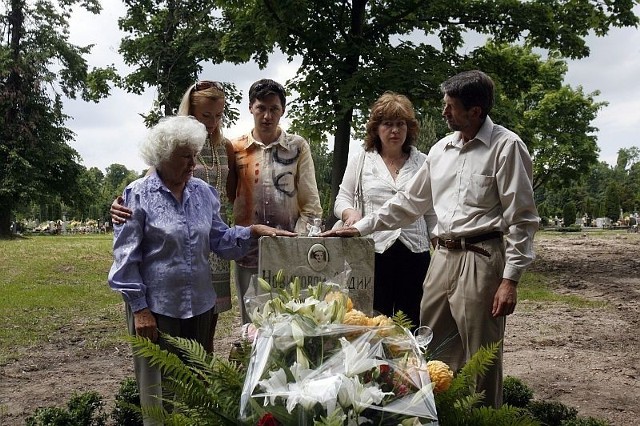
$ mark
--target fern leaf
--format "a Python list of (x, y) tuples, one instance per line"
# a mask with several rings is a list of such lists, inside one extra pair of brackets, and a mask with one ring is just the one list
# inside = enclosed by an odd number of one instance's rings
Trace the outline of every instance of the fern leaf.
[(392, 321), (397, 325), (406, 328), (410, 330), (416, 325), (412, 323), (412, 321), (403, 311), (399, 310), (398, 311), (397, 310), (392, 318)]

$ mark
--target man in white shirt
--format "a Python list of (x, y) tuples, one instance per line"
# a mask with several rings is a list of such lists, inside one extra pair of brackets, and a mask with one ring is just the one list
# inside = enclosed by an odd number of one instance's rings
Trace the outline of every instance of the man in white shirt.
[[(494, 103), (494, 84), (490, 77), (480, 71), (466, 71), (449, 78), (441, 87), (444, 98), (443, 116), (452, 132), (431, 148), (426, 161), (404, 192), (400, 192), (376, 212), (363, 218), (352, 227), (327, 232), (322, 236), (347, 236), (366, 235), (372, 232), (402, 227), (424, 214), (435, 250), (425, 281), (421, 310), (421, 324), (433, 328), (434, 336), (429, 348), (438, 351), (438, 359), (448, 363), (455, 372), (481, 347), (503, 340), (506, 316), (514, 312), (517, 300), (517, 284), (526, 268), (533, 261), (533, 237), (540, 224), (532, 190), (532, 161), (525, 145), (516, 134), (492, 122), (488, 115)], [(498, 407), (502, 405), (502, 344), (498, 356), (484, 377), (478, 378), (477, 391), (484, 391), (484, 405)]]

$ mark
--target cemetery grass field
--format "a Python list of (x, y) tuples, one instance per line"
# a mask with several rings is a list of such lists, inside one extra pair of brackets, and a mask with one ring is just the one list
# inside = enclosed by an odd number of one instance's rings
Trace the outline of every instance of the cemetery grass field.
[[(640, 365), (640, 235), (613, 231), (562, 234), (553, 232), (539, 232), (536, 237), (537, 258), (519, 286), (516, 312), (508, 317), (505, 341), (505, 374), (520, 378), (533, 389), (535, 399), (559, 401), (578, 409), (580, 415), (597, 417), (618, 425), (633, 425), (640, 418), (638, 369)], [(111, 262), (112, 235), (92, 234), (73, 236), (35, 236), (0, 241), (0, 395), (0, 425), (19, 425), (40, 406), (64, 405), (73, 393), (94, 390), (102, 394), (109, 410), (121, 379), (133, 376), (130, 348), (125, 342), (124, 310), (120, 297), (109, 289), (106, 278)], [(225, 356), (240, 331), (236, 300), (233, 309), (221, 315), (216, 335), (215, 351)]]

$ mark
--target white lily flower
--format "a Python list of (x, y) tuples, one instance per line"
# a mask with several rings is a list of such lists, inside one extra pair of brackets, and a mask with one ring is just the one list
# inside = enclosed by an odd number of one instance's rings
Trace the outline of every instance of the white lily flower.
[(348, 378), (342, 381), (342, 385), (338, 393), (338, 400), (343, 407), (352, 407), (356, 413), (359, 413), (372, 404), (379, 404), (386, 395), (393, 395), (393, 392), (383, 392), (376, 384), (371, 384), (363, 385), (360, 381), (359, 376)]
[(312, 409), (318, 402), (324, 407), (326, 407), (327, 412), (333, 412), (336, 406), (338, 397), (338, 391), (344, 376), (336, 375), (320, 378), (316, 378), (312, 380), (304, 380), (298, 383), (294, 383), (290, 384), (290, 388), (291, 394), (287, 400), (286, 407), (290, 414), (297, 405), (301, 406), (305, 409)]
[(294, 362), (290, 369), (292, 375), (293, 375), (295, 382), (300, 382), (307, 379), (310, 374), (315, 371), (306, 366), (302, 365), (296, 362)]
[(315, 309), (313, 314), (315, 322), (320, 325), (329, 324), (331, 323), (336, 311), (337, 307), (337, 302), (333, 301), (329, 302), (322, 301), (316, 305)]
[(295, 313), (301, 315), (312, 315), (314, 308), (319, 302), (318, 300), (307, 297), (302, 303), (297, 300), (292, 300), (286, 303), (285, 306), (290, 312)]
[(372, 353), (378, 351), (372, 351), (371, 344), (365, 339), (360, 339), (355, 342), (350, 342), (343, 337), (339, 339), (342, 346), (342, 351), (344, 355), (344, 369), (346, 377), (352, 377), (370, 370), (380, 365), (387, 364), (385, 360), (371, 358)]
[(287, 380), (285, 371), (281, 368), (278, 371), (269, 371), (269, 378), (258, 382), (258, 384), (265, 392), (270, 397), (267, 399), (266, 397), (264, 402), (266, 407), (268, 401), (271, 405), (275, 404), (276, 397), (285, 395), (288, 393), (289, 387)]

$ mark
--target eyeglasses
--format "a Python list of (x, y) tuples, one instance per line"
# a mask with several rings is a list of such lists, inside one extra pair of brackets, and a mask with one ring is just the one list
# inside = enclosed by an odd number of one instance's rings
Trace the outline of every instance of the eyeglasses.
[(203, 81), (198, 81), (194, 84), (193, 89), (195, 92), (208, 89), (210, 88), (214, 88), (224, 93), (224, 88), (222, 84), (220, 82), (207, 80), (201, 80)]

